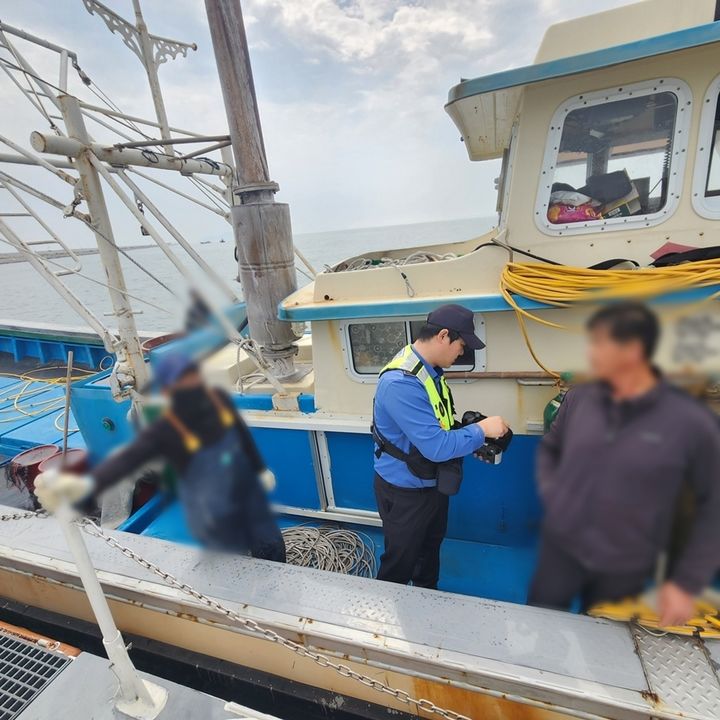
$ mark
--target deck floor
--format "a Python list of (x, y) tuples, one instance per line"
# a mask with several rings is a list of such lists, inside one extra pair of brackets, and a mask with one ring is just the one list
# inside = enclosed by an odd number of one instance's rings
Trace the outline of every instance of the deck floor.
[[(518, 603), (526, 603), (527, 593), (536, 558), (536, 547), (519, 547), (484, 544), (448, 538), (442, 545), (440, 589), (450, 592)], [(143, 529), (139, 534), (189, 545), (195, 544), (188, 532), (180, 504), (174, 501)], [(375, 527), (347, 524), (343, 526), (365, 535), (373, 542), (378, 566), (383, 547), (382, 529)], [(304, 517), (285, 515), (280, 518), (280, 524), (284, 528), (308, 522)]]
[[(42, 381), (26, 381), (16, 377), (0, 375), (0, 465), (8, 461), (16, 454), (37, 445), (61, 443), (63, 434), (61, 420), (63, 410), (64, 388), (58, 384)], [(78, 431), (71, 413), (70, 424), (69, 447), (85, 447), (84, 440)]]

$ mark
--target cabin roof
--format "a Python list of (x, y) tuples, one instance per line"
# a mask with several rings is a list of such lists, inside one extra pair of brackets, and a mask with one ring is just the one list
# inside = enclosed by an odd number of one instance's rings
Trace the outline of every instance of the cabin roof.
[(592, 71), (642, 59), (714, 43), (720, 42), (720, 22), (712, 22), (569, 57), (552, 60), (463, 81), (450, 89), (446, 109), (460, 131), (471, 161), (499, 158), (509, 145), (510, 136), (524, 87), (545, 81)]

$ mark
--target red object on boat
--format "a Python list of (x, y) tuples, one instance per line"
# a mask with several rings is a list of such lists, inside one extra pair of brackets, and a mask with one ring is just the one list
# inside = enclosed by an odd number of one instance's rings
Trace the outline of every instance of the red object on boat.
[[(67, 450), (65, 458), (64, 469), (69, 472), (82, 474), (87, 471), (88, 463), (87, 450), (80, 448), (71, 448)], [(39, 471), (42, 472), (53, 469), (59, 469), (63, 463), (62, 450), (57, 450), (59, 451), (42, 461), (39, 466)]]
[(11, 481), (18, 489), (27, 488), (31, 493), (34, 492), (34, 480), (41, 471), (40, 467), (44, 462), (60, 452), (60, 448), (55, 445), (40, 445), (20, 453), (13, 458), (10, 462), (8, 476)]

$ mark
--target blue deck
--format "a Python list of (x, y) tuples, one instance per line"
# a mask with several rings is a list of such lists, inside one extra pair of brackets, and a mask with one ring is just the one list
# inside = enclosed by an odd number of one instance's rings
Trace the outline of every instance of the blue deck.
[[(535, 543), (522, 546), (496, 545), (448, 537), (442, 545), (440, 588), (447, 591), (493, 599), (525, 604), (529, 585), (536, 558)], [(191, 545), (196, 544), (188, 532), (182, 508), (177, 501), (163, 496), (158, 496), (120, 528), (150, 537)], [(383, 548), (382, 532), (380, 528), (343, 522), (344, 527), (361, 533), (372, 540), (378, 564)], [(284, 528), (304, 523), (307, 519), (287, 513), (280, 518), (280, 525)], [(461, 496), (455, 500), (455, 505), (463, 504)]]
[[(18, 453), (38, 445), (62, 443), (63, 432), (58, 427), (62, 427), (60, 417), (63, 410), (64, 388), (56, 384), (40, 381), (27, 382), (19, 379), (0, 375), (0, 464)], [(74, 418), (71, 413), (69, 426), (72, 430), (68, 442), (69, 447), (85, 447), (83, 437), (77, 430)]]

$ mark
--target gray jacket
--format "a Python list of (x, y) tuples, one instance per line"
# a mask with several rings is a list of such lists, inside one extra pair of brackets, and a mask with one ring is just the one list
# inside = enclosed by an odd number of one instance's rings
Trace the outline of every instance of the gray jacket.
[(697, 593), (709, 583), (720, 566), (720, 420), (710, 410), (691, 397), (662, 380), (650, 392), (631, 401), (614, 402), (606, 384), (590, 383), (569, 390), (554, 422), (541, 443), (537, 460), (537, 480), (545, 511), (543, 531), (559, 542), (586, 567), (597, 572), (652, 572), (659, 552), (667, 547), (680, 491), (686, 481), (695, 493), (695, 514), (689, 538), (671, 572), (671, 579), (691, 593)]

